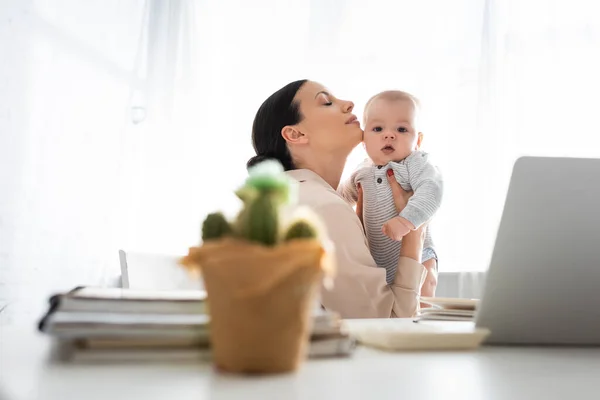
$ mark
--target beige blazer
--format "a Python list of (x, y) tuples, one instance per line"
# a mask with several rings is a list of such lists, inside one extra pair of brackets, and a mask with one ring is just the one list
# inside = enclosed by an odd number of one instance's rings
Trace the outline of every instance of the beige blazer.
[(411, 317), (417, 312), (419, 303), (419, 293), (427, 273), (425, 268), (418, 262), (410, 258), (400, 257), (396, 276), (392, 285), (386, 285), (386, 269), (378, 267), (371, 256), (361, 222), (350, 205), (345, 202), (330, 185), (314, 172), (306, 169), (300, 169), (286, 172), (299, 183), (299, 205), (308, 206), (323, 220), (329, 238), (335, 246), (335, 257), (337, 261), (337, 273), (331, 289), (321, 288), (321, 302), (326, 309), (339, 312), (343, 318), (372, 318)]

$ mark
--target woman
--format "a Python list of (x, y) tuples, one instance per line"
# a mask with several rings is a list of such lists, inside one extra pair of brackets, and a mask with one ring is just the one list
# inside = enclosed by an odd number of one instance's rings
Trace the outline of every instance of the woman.
[[(404, 236), (395, 281), (391, 286), (386, 284), (385, 269), (377, 267), (369, 251), (361, 222), (353, 210), (336, 192), (348, 155), (362, 140), (363, 133), (356, 118), (352, 113), (353, 103), (336, 98), (317, 82), (302, 80), (290, 83), (269, 97), (258, 110), (253, 125), (252, 140), (257, 155), (248, 161), (248, 167), (266, 159), (275, 159), (282, 163), (288, 174), (299, 182), (299, 203), (312, 208), (326, 225), (329, 237), (334, 242), (338, 267), (333, 289), (322, 288), (321, 299), (323, 306), (327, 309), (339, 312), (343, 318), (409, 317), (414, 315), (418, 307), (419, 293), (427, 273), (421, 262), (424, 229), (414, 231)], [(403, 191), (393, 176), (388, 176), (398, 210), (402, 210), (410, 195)], [(363, 210), (359, 200), (358, 211)]]

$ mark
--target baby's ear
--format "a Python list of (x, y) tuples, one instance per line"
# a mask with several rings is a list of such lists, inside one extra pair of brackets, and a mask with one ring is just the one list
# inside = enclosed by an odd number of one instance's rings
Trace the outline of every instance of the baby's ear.
[(421, 148), (422, 144), (422, 143), (424, 136), (422, 132), (419, 132), (418, 135), (418, 137), (416, 145), (415, 150), (419, 150)]

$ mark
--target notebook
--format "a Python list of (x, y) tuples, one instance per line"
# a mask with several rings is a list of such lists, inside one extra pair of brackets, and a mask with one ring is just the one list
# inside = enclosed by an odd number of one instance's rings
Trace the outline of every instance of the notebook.
[(453, 298), (435, 297), (420, 297), (420, 302), (428, 304), (434, 307), (445, 309), (468, 310), (475, 310), (480, 300), (476, 299)]
[[(208, 315), (203, 313), (195, 314), (147, 314), (96, 312), (89, 313), (81, 312), (70, 312), (64, 311), (50, 311), (40, 322), (38, 327), (40, 331), (53, 336), (72, 339), (83, 338), (109, 338), (122, 337), (161, 338), (184, 338), (193, 339), (199, 336), (207, 336), (210, 319)], [(313, 313), (313, 327), (311, 333), (315, 335), (326, 335), (336, 333), (342, 329), (341, 320), (337, 314), (322, 312)]]
[[(79, 287), (69, 292), (52, 296), (49, 301), (50, 307), (38, 324), (38, 329), (70, 349), (76, 358), (115, 360), (130, 359), (176, 358), (202, 358), (196, 350), (209, 348), (210, 318), (207, 312), (206, 293), (198, 290), (186, 291), (159, 291), (106, 288)], [(349, 355), (354, 349), (355, 339), (348, 335), (338, 314), (319, 309), (312, 313), (310, 357), (319, 357)]]
[[(212, 359), (212, 353), (210, 347), (205, 343), (184, 340), (167, 342), (163, 341), (109, 341), (88, 339), (64, 342), (57, 344), (60, 348), (63, 359), (77, 363), (118, 362), (159, 362), (174, 361), (181, 362), (208, 361)], [(339, 334), (312, 338), (307, 349), (307, 358), (343, 357), (350, 356), (356, 348), (356, 340), (345, 334)]]
[(462, 321), (470, 321), (474, 320), (476, 310), (478, 303), (478, 299), (446, 298), (422, 297), (420, 302), (430, 305), (431, 307), (421, 309), (419, 314), (415, 320), (417, 321), (424, 320)]
[(197, 314), (206, 312), (206, 292), (202, 290), (138, 290), (115, 288), (78, 287), (68, 292), (50, 297), (50, 311), (79, 312), (143, 313), (168, 314)]
[(381, 319), (367, 322), (350, 329), (351, 333), (356, 337), (359, 342), (365, 345), (385, 350), (400, 351), (445, 350), (468, 350), (477, 348), (489, 334), (489, 330), (476, 328), (472, 323), (422, 323), (418, 324), (406, 319)]

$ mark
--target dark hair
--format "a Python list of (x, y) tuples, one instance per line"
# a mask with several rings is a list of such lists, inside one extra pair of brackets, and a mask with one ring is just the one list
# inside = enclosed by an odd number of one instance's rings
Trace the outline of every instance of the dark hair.
[(286, 171), (295, 169), (292, 159), (285, 140), (280, 133), (285, 126), (298, 124), (303, 118), (299, 110), (299, 103), (293, 99), (298, 91), (307, 80), (305, 79), (292, 82), (277, 91), (265, 100), (258, 110), (254, 119), (252, 130), (252, 141), (256, 156), (252, 157), (247, 163), (247, 168), (267, 159), (274, 159), (280, 162)]

